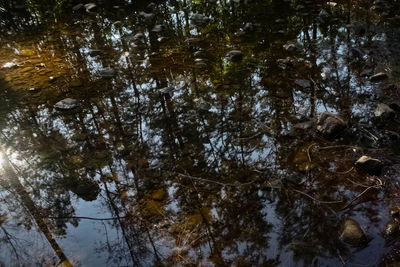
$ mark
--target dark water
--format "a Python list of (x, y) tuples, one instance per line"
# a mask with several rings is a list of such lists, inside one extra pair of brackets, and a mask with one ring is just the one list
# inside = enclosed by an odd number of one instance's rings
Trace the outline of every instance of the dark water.
[[(292, 266), (375, 266), (398, 261), (398, 236), (385, 237), (383, 232), (390, 217), (390, 211), (400, 200), (399, 119), (376, 120), (373, 113), (378, 103), (395, 103), (399, 101), (400, 31), (399, 3), (388, 1), (283, 1), (248, 0), (240, 1), (183, 1), (158, 2), (102, 1), (88, 13), (83, 8), (72, 12), (75, 1), (54, 5), (49, 3), (22, 5), (1, 1), (0, 7), (0, 141), (2, 148), (2, 167), (0, 183), (0, 259), (4, 266), (54, 266), (61, 262), (82, 266)], [(340, 114), (348, 124), (348, 128), (333, 138), (327, 139), (311, 129), (298, 129), (299, 123), (315, 118), (324, 110)], [(367, 235), (368, 243), (356, 247), (345, 243), (339, 238), (343, 221), (349, 218), (355, 219)], [(374, 156), (386, 164), (381, 176), (371, 176), (354, 166), (354, 162), (362, 155)], [(59, 110), (53, 106), (65, 97), (78, 100), (78, 106), (71, 110)], [(390, 79), (377, 83), (370, 83), (369, 75), (384, 71)], [(230, 50), (241, 50), (243, 57), (235, 63), (225, 57)], [(102, 77), (101, 70), (108, 67), (115, 71), (114, 77)], [(189, 20), (196, 13), (205, 15), (207, 19)]]

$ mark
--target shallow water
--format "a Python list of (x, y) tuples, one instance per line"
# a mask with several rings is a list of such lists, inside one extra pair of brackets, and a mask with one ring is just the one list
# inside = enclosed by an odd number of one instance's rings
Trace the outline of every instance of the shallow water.
[[(62, 262), (80, 266), (335, 266), (373, 266), (397, 261), (398, 236), (386, 237), (382, 233), (399, 198), (400, 143), (395, 134), (400, 128), (399, 119), (381, 121), (373, 117), (377, 103), (390, 103), (400, 100), (399, 92), (386, 85), (398, 82), (400, 55), (400, 18), (396, 15), (397, 5), (383, 7), (370, 1), (340, 1), (335, 5), (320, 1), (167, 1), (154, 4), (124, 1), (101, 2), (87, 13), (84, 8), (74, 11), (75, 2), (56, 7), (41, 5), (20, 6), (0, 4), (0, 121), (2, 153), (2, 175), (0, 179), (0, 259), (5, 266), (52, 266)], [(315, 118), (324, 110), (340, 114), (348, 124), (347, 129), (328, 140), (311, 129), (298, 129), (297, 124)], [(356, 219), (368, 236), (368, 243), (356, 248), (339, 239), (342, 225), (346, 218)], [(362, 154), (377, 157), (386, 164), (381, 177), (369, 176), (353, 164)], [(77, 99), (77, 107), (70, 110), (59, 110), (53, 106), (65, 98)], [(389, 73), (389, 80), (372, 84), (368, 76), (383, 71)], [(242, 59), (232, 63), (226, 56), (230, 50), (241, 50)], [(190, 18), (194, 14), (204, 14), (209, 20), (193, 22)]]

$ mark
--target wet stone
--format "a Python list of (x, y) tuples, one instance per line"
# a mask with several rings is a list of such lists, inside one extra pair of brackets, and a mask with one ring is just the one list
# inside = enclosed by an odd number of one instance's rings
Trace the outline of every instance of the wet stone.
[(84, 5), (81, 3), (78, 4), (72, 7), (72, 9), (73, 11), (77, 11), (83, 8)]
[(277, 62), (279, 68), (283, 70), (285, 70), (291, 67), (293, 67), (293, 65), (290, 59), (288, 58), (284, 59), (278, 59)]
[(332, 137), (336, 135), (344, 129), (346, 128), (346, 124), (342, 118), (338, 115), (328, 112), (323, 112), (319, 117), (317, 123), (317, 131), (327, 137)]
[(360, 245), (367, 240), (364, 232), (357, 221), (351, 219), (347, 219), (344, 223), (342, 232), (340, 236), (341, 240), (345, 242), (346, 243), (356, 246)]
[(204, 26), (209, 23), (211, 19), (206, 16), (202, 14), (196, 14), (198, 13), (191, 15), (190, 20), (191, 24), (195, 25), (196, 26)]
[(377, 82), (387, 79), (388, 77), (386, 73), (380, 72), (381, 73), (374, 74), (374, 75), (370, 77), (370, 81), (373, 82)]
[(383, 103), (380, 103), (377, 107), (374, 112), (374, 115), (379, 118), (386, 119), (393, 118), (395, 115), (395, 111), (387, 105)]
[(155, 25), (153, 29), (152, 28), (152, 32), (158, 33), (162, 31), (163, 29), (163, 25)]
[(95, 12), (97, 8), (97, 5), (94, 3), (87, 3), (89, 4), (85, 4), (84, 6), (86, 10), (86, 12), (91, 13), (91, 12)]
[(399, 224), (393, 221), (389, 221), (386, 225), (385, 227), (384, 234), (386, 237), (390, 237), (398, 233), (399, 231)]
[(311, 86), (311, 82), (309, 80), (301, 79), (296, 79), (295, 82), (296, 85), (301, 87), (304, 88), (310, 88)]
[(116, 76), (116, 71), (114, 69), (110, 68), (105, 68), (101, 70), (100, 71), (100, 76), (104, 78), (111, 78)]
[(154, 19), (155, 17), (156, 16), (152, 13), (141, 12), (138, 14), (146, 20), (146, 21), (150, 21)]
[(88, 54), (90, 55), (88, 56), (95, 57), (101, 55), (102, 51), (100, 50), (95, 49), (90, 49), (92, 50), (89, 50)]
[(367, 174), (372, 175), (379, 175), (381, 172), (383, 168), (383, 164), (380, 160), (373, 158), (364, 155), (357, 160), (355, 164), (358, 167), (364, 170)]
[(296, 51), (297, 48), (295, 43), (290, 42), (284, 45), (283, 46), (284, 49), (289, 52), (292, 52)]
[(54, 105), (55, 108), (63, 110), (70, 110), (76, 108), (78, 105), (78, 100), (70, 98), (66, 98), (58, 102)]
[(237, 50), (233, 50), (229, 52), (228, 52), (226, 56), (227, 59), (232, 62), (238, 62), (242, 60), (243, 59), (243, 55), (241, 51)]

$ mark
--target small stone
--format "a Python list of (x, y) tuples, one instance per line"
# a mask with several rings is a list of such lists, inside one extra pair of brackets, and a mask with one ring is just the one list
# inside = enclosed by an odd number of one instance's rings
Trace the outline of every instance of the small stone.
[(386, 226), (384, 231), (384, 235), (387, 237), (393, 236), (394, 234), (398, 233), (399, 229), (399, 225), (393, 221), (389, 221)]
[(327, 5), (332, 7), (336, 7), (338, 4), (335, 2), (327, 2)]
[(317, 123), (317, 131), (326, 136), (327, 137), (332, 137), (336, 135), (345, 128), (346, 128), (346, 124), (343, 119), (339, 116), (335, 114), (328, 112), (323, 112), (319, 117)]
[(155, 17), (156, 16), (152, 13), (141, 12), (138, 14), (146, 20), (146, 21), (150, 21), (154, 19)]
[(162, 31), (163, 29), (163, 25), (155, 25), (153, 29), (152, 28), (152, 32), (158, 33)]
[(160, 37), (156, 39), (158, 40), (157, 41), (161, 43), (165, 42), (165, 40), (166, 42), (168, 38), (166, 37)]
[(205, 56), (205, 54), (203, 50), (200, 50), (193, 53), (194, 58), (195, 57), (200, 58)]
[(373, 82), (378, 82), (384, 80), (388, 78), (388, 75), (386, 73), (380, 72), (381, 73), (374, 74), (374, 75), (370, 77), (370, 81)]
[(193, 14), (190, 18), (191, 23), (196, 26), (204, 26), (209, 23), (211, 19), (206, 16), (202, 14)]
[(243, 59), (243, 55), (241, 51), (237, 50), (233, 50), (229, 52), (228, 52), (226, 56), (227, 59), (232, 62), (238, 62), (242, 60)]
[(111, 78), (115, 76), (116, 76), (116, 71), (114, 69), (107, 67), (109, 68), (105, 68), (101, 70), (100, 71), (100, 76), (104, 78)]
[(347, 219), (344, 223), (343, 230), (340, 236), (341, 240), (342, 240), (347, 243), (355, 246), (360, 245), (367, 240), (364, 232), (360, 226), (359, 223), (354, 220), (350, 219)]
[(81, 3), (78, 4), (72, 7), (73, 12), (74, 11), (77, 11), (81, 9), (84, 5)]
[(97, 7), (98, 6), (94, 3), (87, 3), (89, 4), (85, 4), (84, 6), (86, 10), (86, 12), (91, 13), (96, 11)]
[(171, 97), (173, 96), (173, 94), (174, 88), (172, 87), (165, 87), (158, 90), (163, 94), (168, 95)]
[(302, 130), (308, 130), (313, 128), (315, 124), (315, 121), (311, 120), (309, 121), (301, 122), (293, 125), (294, 130), (295, 129)]
[(211, 109), (211, 104), (206, 101), (202, 98), (197, 98), (193, 100), (195, 101), (194, 102), (199, 109), (205, 111), (209, 111), (207, 110)]
[(284, 45), (283, 46), (284, 49), (289, 52), (293, 52), (296, 51), (297, 48), (296, 47), (295, 43), (290, 42)]
[(131, 38), (135, 41), (143, 41), (145, 37), (143, 33), (139, 32), (139, 33), (136, 34)]
[(90, 55), (88, 56), (95, 57), (101, 55), (102, 51), (100, 50), (95, 49), (90, 49), (92, 50), (89, 50), (88, 54)]
[(383, 164), (380, 160), (369, 157), (364, 155), (365, 156), (360, 157), (355, 163), (356, 166), (359, 167), (364, 170), (367, 174), (372, 175), (379, 175), (381, 172), (383, 168)]
[(320, 23), (324, 23), (330, 18), (330, 14), (326, 11), (327, 10), (321, 9), (320, 13), (318, 15), (318, 20)]
[(303, 88), (310, 88), (311, 86), (311, 82), (309, 80), (301, 79), (296, 79), (295, 82), (295, 84)]
[(288, 58), (284, 59), (278, 59), (277, 62), (279, 68), (283, 70), (285, 70), (293, 66), (293, 65), (290, 59)]
[(374, 115), (379, 118), (386, 119), (393, 118), (395, 115), (395, 111), (387, 105), (383, 103), (380, 103), (377, 107), (374, 112)]
[(75, 99), (70, 98), (66, 98), (58, 102), (54, 105), (55, 108), (63, 110), (70, 110), (76, 108), (78, 105), (78, 101)]

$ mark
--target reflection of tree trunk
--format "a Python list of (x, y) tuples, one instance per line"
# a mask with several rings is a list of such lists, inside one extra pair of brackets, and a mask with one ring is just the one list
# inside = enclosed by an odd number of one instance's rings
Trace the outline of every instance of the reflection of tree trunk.
[(19, 180), (17, 175), (10, 163), (7, 154), (3, 153), (5, 159), (3, 163), (3, 167), (5, 171), (7, 178), (11, 185), (16, 191), (20, 198), (24, 206), (29, 212), (34, 219), (41, 232), (43, 233), (58, 257), (62, 263), (66, 266), (72, 266), (72, 265), (67, 258), (63, 251), (60, 247), (57, 242), (52, 235), (39, 209), (38, 209), (26, 190)]

